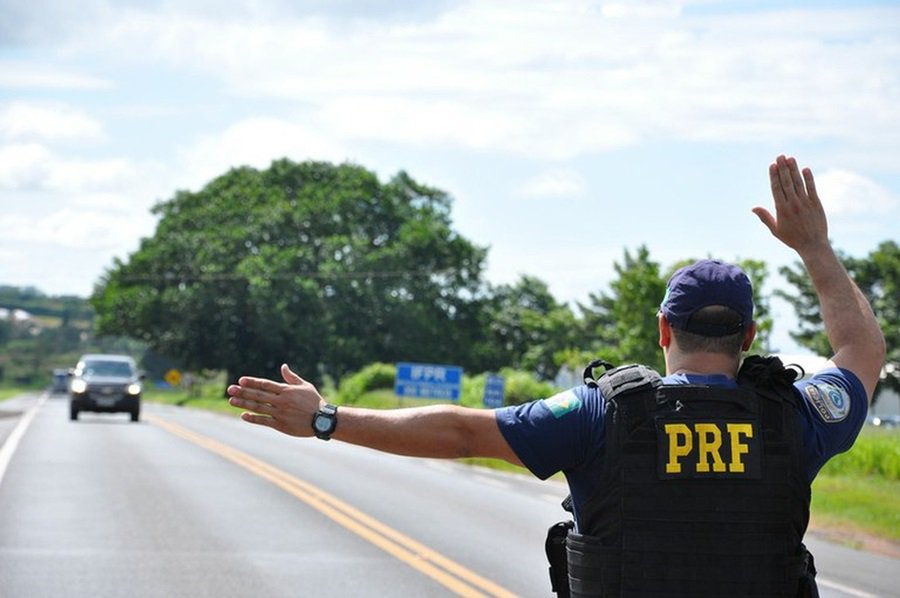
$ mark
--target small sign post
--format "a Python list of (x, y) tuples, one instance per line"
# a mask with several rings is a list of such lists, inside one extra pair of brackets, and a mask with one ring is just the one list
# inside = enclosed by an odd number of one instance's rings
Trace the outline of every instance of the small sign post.
[(458, 366), (401, 362), (396, 365), (395, 394), (401, 397), (458, 401), (460, 397), (460, 393), (463, 370)]
[(176, 369), (171, 369), (166, 372), (164, 376), (164, 380), (172, 387), (177, 387), (182, 380), (182, 376), (180, 371)]
[(495, 408), (502, 407), (504, 403), (504, 390), (505, 382), (503, 377), (495, 374), (488, 374), (486, 378), (483, 401), (484, 406), (488, 408)]

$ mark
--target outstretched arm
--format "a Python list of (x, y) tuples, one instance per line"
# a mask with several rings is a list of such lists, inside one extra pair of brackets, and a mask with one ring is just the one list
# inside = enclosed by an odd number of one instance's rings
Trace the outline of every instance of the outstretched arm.
[(817, 193), (812, 172), (807, 168), (801, 172), (794, 158), (781, 155), (769, 168), (771, 186), (775, 209), (774, 216), (764, 207), (754, 207), (753, 211), (776, 238), (797, 252), (806, 268), (818, 296), (823, 324), (834, 354), (831, 360), (835, 366), (852, 371), (862, 382), (871, 401), (885, 358), (885, 340), (869, 303), (837, 258), (828, 238), (827, 218)]
[[(336, 429), (331, 438), (392, 453), (410, 456), (443, 458), (486, 457), (497, 458), (521, 465), (499, 430), (493, 411), (448, 405), (437, 405), (416, 408), (381, 410), (341, 406), (338, 412)], [(311, 424), (314, 413), (325, 402), (314, 386), (283, 365), (281, 371), (284, 383), (260, 378), (242, 377), (237, 385), (228, 387), (231, 405), (248, 411), (241, 415), (245, 421), (269, 427), (289, 435), (304, 437), (313, 436)]]

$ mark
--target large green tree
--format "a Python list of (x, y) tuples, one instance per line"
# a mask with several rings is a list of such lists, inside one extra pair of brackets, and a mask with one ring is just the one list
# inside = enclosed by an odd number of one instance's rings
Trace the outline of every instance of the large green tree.
[[(622, 262), (613, 264), (617, 276), (610, 284), (609, 292), (589, 295), (589, 304), (578, 304), (583, 314), (584, 334), (593, 340), (590, 346), (593, 353), (616, 364), (635, 362), (649, 365), (662, 372), (665, 368), (663, 355), (658, 345), (658, 329), (657, 316), (668, 278), (679, 268), (697, 260), (686, 259), (674, 264), (663, 273), (658, 262), (652, 260), (646, 246), (641, 246), (633, 253), (625, 249)], [(762, 353), (769, 351), (769, 338), (772, 327), (768, 301), (762, 291), (767, 274), (766, 266), (762, 261), (744, 259), (736, 262), (747, 274), (753, 284), (755, 317), (757, 325), (757, 338), (750, 351)]]
[(247, 167), (233, 169), (196, 192), (181, 191), (152, 209), (159, 218), (157, 229), (126, 261), (117, 260), (99, 283), (92, 298), (100, 332), (135, 336), (159, 353), (172, 357), (191, 369), (227, 369), (231, 381), (237, 374), (277, 375), (278, 365), (286, 360), (315, 381), (327, 373), (337, 378), (370, 362), (412, 359), (461, 362), (476, 319), (469, 305), (480, 287), (485, 251), (452, 231), (449, 198), (444, 192), (418, 183), (402, 171), (385, 183), (359, 165), (312, 162), (295, 163), (284, 158), (263, 171)]
[[(900, 248), (895, 241), (884, 241), (867, 256), (862, 258), (855, 258), (840, 254), (840, 259), (865, 296), (869, 299), (886, 340), (888, 351), (884, 373), (875, 393), (875, 399), (886, 387), (900, 393)], [(820, 355), (829, 356), (833, 353), (825, 332), (820, 312), (818, 298), (802, 263), (798, 262), (791, 266), (783, 266), (779, 271), (793, 287), (794, 292), (779, 291), (779, 295), (792, 305), (800, 323), (800, 329), (790, 335), (801, 345)]]
[(589, 294), (589, 304), (579, 304), (583, 317), (584, 332), (589, 340), (589, 347), (596, 355), (616, 364), (637, 362), (653, 367), (661, 372), (665, 369), (658, 343), (657, 311), (665, 290), (665, 281), (660, 273), (660, 265), (651, 259), (648, 248), (642, 244), (634, 254), (625, 248), (622, 262), (613, 263), (616, 276), (609, 285), (609, 292)]
[(545, 282), (533, 276), (523, 276), (513, 285), (500, 285), (491, 289), (487, 298), (482, 305), (482, 341), (474, 347), (483, 369), (499, 369), (503, 367), (513, 367), (533, 372), (542, 379), (553, 379), (559, 368), (556, 357), (557, 353), (578, 346), (580, 339), (578, 322), (572, 309), (554, 298)]

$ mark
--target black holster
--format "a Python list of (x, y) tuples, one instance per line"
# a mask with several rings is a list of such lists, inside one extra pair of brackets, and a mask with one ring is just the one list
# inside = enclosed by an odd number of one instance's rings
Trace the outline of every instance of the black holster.
[(549, 572), (552, 592), (556, 593), (559, 598), (570, 598), (569, 587), (566, 541), (569, 531), (573, 529), (575, 523), (571, 521), (563, 521), (555, 524), (548, 529), (547, 537), (545, 543), (545, 549), (549, 564)]
[(815, 567), (813, 555), (806, 549), (805, 545), (801, 545), (801, 548), (804, 553), (805, 573), (801, 576), (797, 596), (799, 598), (819, 598), (819, 594), (815, 578), (817, 571)]

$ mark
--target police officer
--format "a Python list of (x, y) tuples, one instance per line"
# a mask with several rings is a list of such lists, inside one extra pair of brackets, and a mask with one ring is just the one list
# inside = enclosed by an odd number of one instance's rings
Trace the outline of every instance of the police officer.
[(808, 519), (810, 483), (826, 461), (851, 447), (862, 426), (884, 360), (885, 341), (870, 306), (842, 266), (830, 244), (826, 217), (809, 168), (801, 172), (794, 158), (779, 156), (769, 169), (775, 213), (758, 206), (752, 210), (775, 237), (800, 256), (818, 295), (823, 323), (834, 354), (825, 368), (799, 383), (777, 360), (740, 359), (756, 336), (750, 282), (737, 266), (706, 259), (679, 270), (670, 280), (658, 314), (659, 344), (665, 356), (666, 372), (662, 379), (641, 367), (618, 369), (594, 381), (542, 400), (492, 411), (445, 405), (393, 410), (376, 410), (328, 405), (314, 387), (284, 365), (283, 382), (245, 377), (229, 389), (231, 405), (246, 410), (242, 419), (296, 436), (331, 438), (403, 455), (452, 458), (477, 456), (499, 458), (524, 466), (542, 480), (563, 471), (571, 491), (574, 526), (567, 540), (572, 595), (813, 595), (811, 559), (801, 544)]

